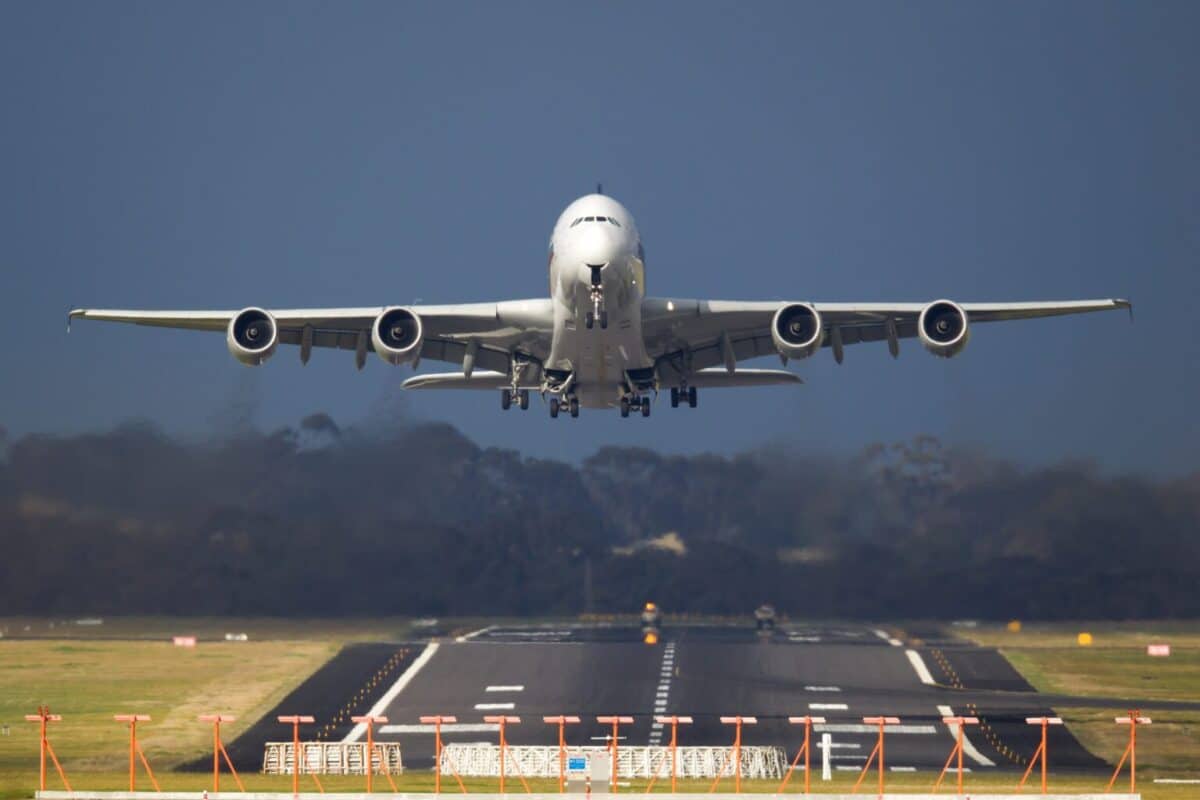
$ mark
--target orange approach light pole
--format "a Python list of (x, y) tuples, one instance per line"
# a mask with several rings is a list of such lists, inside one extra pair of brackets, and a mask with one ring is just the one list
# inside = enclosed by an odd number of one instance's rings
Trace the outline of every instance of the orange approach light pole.
[[(691, 724), (694, 720), (689, 716), (656, 716), (655, 721), (660, 724), (669, 724), (671, 728), (671, 739), (669, 743), (671, 771), (671, 791), (673, 795), (677, 790), (677, 730), (679, 724)], [(657, 777), (657, 772), (645, 791), (649, 793)]]
[[(294, 797), (298, 796), (299, 790), (299, 775), (305, 760), (301, 752), (299, 736), (299, 725), (304, 724), (311, 724), (316, 721), (312, 716), (304, 715), (284, 715), (276, 717), (279, 722), (285, 724), (291, 724), (293, 728), (293, 761), (292, 780)], [(324, 793), (323, 787), (315, 773), (310, 773), (320, 792)]]
[(1136, 730), (1139, 725), (1151, 724), (1151, 718), (1141, 716), (1139, 711), (1134, 710), (1129, 712), (1128, 716), (1115, 719), (1116, 724), (1125, 724), (1130, 726), (1130, 734), (1129, 743), (1119, 762), (1107, 787), (1106, 792), (1111, 790), (1127, 758), (1129, 762), (1130, 788), (1130, 794), (1136, 793)]
[(804, 794), (808, 795), (810, 791), (810, 776), (811, 732), (813, 724), (823, 724), (827, 721), (825, 717), (806, 716), (800, 717), (789, 717), (788, 721), (792, 724), (804, 724), (804, 738), (803, 743), (792, 762), (776, 794), (782, 793), (802, 755), (804, 760)]
[(435, 734), (435, 793), (440, 795), (441, 779), (441, 755), (442, 751), (441, 728), (442, 723), (452, 724), (457, 722), (457, 718), (453, 716), (432, 715), (419, 717), (419, 721), (423, 724), (433, 724)]
[(157, 793), (162, 791), (137, 740), (136, 727), (138, 722), (150, 721), (150, 715), (128, 714), (114, 716), (115, 721), (128, 723), (130, 733), (129, 754), (129, 792), (136, 791), (135, 785), (136, 775), (136, 765), (135, 756), (139, 757)]
[[(734, 765), (735, 793), (740, 794), (741, 786), (741, 755), (742, 726), (746, 724), (757, 724), (757, 719), (752, 716), (728, 716), (719, 718), (721, 723), (735, 726), (735, 738), (729, 755)], [(710, 793), (714, 791), (721, 779), (724, 769), (718, 771), (717, 776), (709, 790)]]
[(47, 723), (62, 721), (61, 715), (51, 714), (48, 706), (43, 705), (38, 707), (36, 715), (25, 715), (25, 721), (40, 722), (40, 752), (39, 787), (41, 791), (46, 791), (46, 755), (49, 754), (67, 791), (72, 791), (66, 776), (49, 742), (47, 735)]
[(878, 773), (878, 793), (881, 799), (884, 793), (885, 779), (884, 741), (885, 725), (894, 725), (900, 723), (900, 719), (896, 717), (878, 716), (880, 717), (863, 717), (863, 724), (878, 726), (878, 739), (876, 744), (856, 782), (852, 791), (856, 792), (869, 770), (873, 761), (876, 762)]
[(601, 724), (612, 724), (611, 743), (611, 768), (610, 791), (615, 794), (618, 790), (617, 786), (618, 766), (618, 737), (620, 724), (633, 724), (633, 716), (598, 716), (597, 721)]
[(548, 724), (554, 724), (558, 725), (559, 773), (558, 781), (560, 794), (565, 791), (565, 773), (566, 759), (565, 724), (579, 724), (581, 719), (577, 716), (560, 716), (544, 716), (543, 721)]
[[(377, 723), (386, 724), (389, 719), (385, 716), (367, 716), (352, 716), (351, 721), (366, 725), (367, 741), (367, 751), (365, 763), (366, 775), (366, 791), (369, 795), (372, 791), (373, 762), (375, 751), (375, 746), (373, 736), (373, 725)], [(381, 767), (393, 791), (399, 791), (391, 777), (382, 752), (380, 758)]]
[(1041, 794), (1047, 794), (1047, 772), (1048, 768), (1047, 755), (1047, 733), (1049, 725), (1063, 725), (1063, 720), (1058, 717), (1032, 717), (1025, 720), (1028, 725), (1039, 725), (1041, 729), (1041, 741), (1032, 758), (1027, 769), (1018, 785), (1018, 791), (1023, 788), (1034, 767), (1040, 760), (1041, 766)]
[(238, 786), (240, 791), (245, 792), (245, 789), (224, 747), (220, 737), (220, 723), (235, 721), (235, 717), (216, 714), (198, 716), (199, 721), (211, 722), (213, 727), (213, 793), (219, 792), (220, 758), (223, 756), (228, 767)]
[(934, 793), (938, 791), (952, 762), (957, 758), (957, 791), (958, 795), (963, 795), (963, 755), (965, 735), (964, 729), (965, 725), (978, 725), (980, 720), (976, 717), (946, 716), (942, 720), (945, 725), (955, 727), (956, 742), (933, 788)]
[[(499, 790), (501, 794), (505, 793), (505, 758), (507, 751), (506, 724), (519, 724), (521, 720), (519, 716), (504, 715), (484, 716), (484, 722), (497, 724), (499, 733)], [(527, 793), (531, 791), (518, 767), (518, 775)]]

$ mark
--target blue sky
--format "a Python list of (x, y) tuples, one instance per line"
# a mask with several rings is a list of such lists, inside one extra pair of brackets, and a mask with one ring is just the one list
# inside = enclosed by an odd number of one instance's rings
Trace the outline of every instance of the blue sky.
[[(201, 438), (244, 412), (265, 428), (292, 423), (316, 409), (369, 426), (391, 415), (452, 421), (481, 442), (572, 460), (607, 442), (723, 453), (782, 439), (836, 453), (927, 432), (1031, 462), (1093, 457), (1111, 470), (1190, 471), (1198, 467), (1200, 240), (1200, 5), (1180, 3), (244, 3), (6, 3), (0, 6), (0, 299), (0, 360), (5, 372), (0, 421), (12, 433), (101, 429), (135, 416)], [(599, 182), (633, 211), (645, 238), (651, 294), (736, 299), (859, 300), (1008, 300), (1132, 296), (1136, 322), (1120, 314), (980, 326), (960, 358), (942, 362), (907, 342), (897, 362), (880, 346), (854, 346), (839, 368), (827, 352), (797, 366), (806, 386), (705, 394), (696, 412), (658, 407), (651, 422), (598, 412), (552, 424), (542, 410), (503, 414), (490, 394), (399, 393), (406, 372), (373, 359), (357, 374), (351, 353), (318, 351), (305, 369), (291, 348), (257, 371), (235, 364), (219, 336), (81, 323), (67, 336), (64, 315), (71, 305), (178, 308), (455, 302), (545, 295), (546, 236), (561, 207)]]

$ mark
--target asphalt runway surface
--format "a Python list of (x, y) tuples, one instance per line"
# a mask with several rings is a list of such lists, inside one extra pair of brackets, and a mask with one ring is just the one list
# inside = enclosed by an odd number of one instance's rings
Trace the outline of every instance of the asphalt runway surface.
[[(966, 765), (974, 771), (1023, 770), (1038, 744), (1041, 730), (1025, 723), (1025, 717), (1052, 716), (1052, 704), (1127, 708), (1126, 702), (1038, 695), (996, 651), (941, 637), (936, 631), (907, 632), (852, 625), (791, 625), (763, 635), (749, 623), (739, 626), (663, 625), (657, 644), (644, 644), (640, 627), (564, 625), (492, 627), (426, 646), (397, 680), (372, 702), (390, 721), (375, 733), (378, 739), (400, 741), (407, 768), (429, 768), (434, 760), (433, 728), (419, 724), (420, 715), (456, 716), (458, 726), (443, 726), (444, 742), (497, 742), (496, 728), (483, 722), (484, 715), (517, 715), (522, 723), (507, 727), (510, 744), (556, 745), (558, 729), (541, 721), (544, 715), (578, 715), (583, 722), (567, 727), (568, 744), (604, 744), (612, 728), (596, 721), (600, 715), (631, 715), (635, 722), (620, 729), (621, 745), (667, 744), (670, 731), (654, 723), (654, 715), (689, 715), (696, 721), (679, 729), (679, 745), (731, 745), (734, 731), (720, 716), (755, 716), (759, 723), (743, 727), (743, 744), (782, 745), (793, 756), (802, 741), (802, 728), (788, 723), (787, 717), (808, 714), (828, 719), (814, 732), (831, 734), (834, 769), (860, 769), (874, 746), (877, 733), (863, 724), (863, 716), (898, 716), (902, 723), (887, 730), (886, 766), (897, 771), (940, 771), (955, 741), (942, 715), (980, 716), (984, 724), (967, 728)], [(1105, 766), (1082, 747), (1066, 727), (1053, 726), (1048, 734), (1051, 769), (1096, 770)], [(362, 730), (350, 730), (345, 736), (360, 739)], [(1200, 704), (1161, 704), (1199, 709)]]

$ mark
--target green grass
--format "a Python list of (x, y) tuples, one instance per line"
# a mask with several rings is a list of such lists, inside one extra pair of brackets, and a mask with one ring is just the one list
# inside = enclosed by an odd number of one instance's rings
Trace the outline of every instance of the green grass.
[[(1100, 697), (1200, 701), (1200, 623), (1167, 622), (1163, 623), (1068, 623), (1025, 625), (1020, 633), (1009, 633), (1004, 626), (986, 626), (957, 632), (983, 645), (998, 647), (1014, 667), (1039, 691)], [(1148, 712), (1155, 723), (1139, 732), (1139, 765), (1164, 769), (1200, 771), (1200, 712), (1155, 712)], [(1112, 709), (1062, 708), (1057, 710), (1087, 749), (1114, 764), (1120, 757), (1128, 741), (1128, 727), (1114, 725)], [(1146, 644), (1161, 642), (1171, 643), (1172, 655), (1163, 659), (1146, 656)], [(1079, 646), (1076, 635), (1085, 631), (1093, 634), (1093, 645)]]

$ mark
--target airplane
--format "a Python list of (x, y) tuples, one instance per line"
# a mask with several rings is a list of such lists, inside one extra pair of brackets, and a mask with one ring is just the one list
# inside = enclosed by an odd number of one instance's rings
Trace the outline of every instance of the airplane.
[(228, 351), (243, 365), (260, 366), (283, 344), (299, 346), (300, 362), (308, 363), (313, 347), (352, 350), (360, 370), (371, 351), (388, 364), (418, 366), (423, 359), (455, 364), (454, 372), (418, 374), (403, 381), (404, 389), (469, 389), (498, 391), (502, 408), (529, 409), (531, 391), (547, 399), (550, 417), (579, 416), (580, 408), (619, 409), (622, 416), (651, 416), (651, 400), (668, 388), (671, 407), (697, 407), (697, 389), (798, 384), (802, 378), (788, 369), (740, 368), (741, 361), (776, 354), (785, 366), (828, 349), (840, 365), (847, 345), (883, 341), (897, 358), (901, 339), (917, 338), (931, 354), (949, 359), (963, 351), (975, 323), (1133, 308), (1125, 299), (1074, 300), (1057, 302), (959, 303), (944, 298), (922, 303), (861, 303), (797, 301), (733, 301), (647, 297), (646, 260), (641, 237), (630, 211), (599, 189), (570, 203), (560, 215), (551, 233), (548, 262), (550, 297), (452, 305), (394, 305), (348, 308), (270, 309), (262, 307), (207, 311), (73, 309), (68, 320), (79, 318), (225, 333)]

